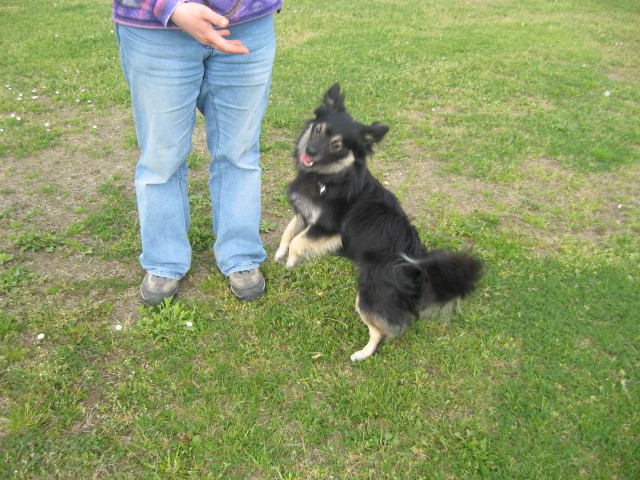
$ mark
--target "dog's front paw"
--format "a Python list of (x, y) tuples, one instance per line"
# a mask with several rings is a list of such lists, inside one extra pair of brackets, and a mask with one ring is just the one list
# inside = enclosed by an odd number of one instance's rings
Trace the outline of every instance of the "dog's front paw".
[(289, 269), (293, 269), (299, 262), (299, 256), (295, 255), (292, 255), (291, 252), (290, 252), (286, 262), (286, 268)]
[(369, 352), (366, 348), (356, 352), (350, 356), (350, 360), (355, 363), (355, 362), (364, 360), (370, 357), (373, 353), (374, 352)]
[(280, 262), (284, 261), (287, 256), (288, 252), (288, 246), (284, 245), (281, 245), (278, 249), (275, 255), (274, 259), (276, 262)]

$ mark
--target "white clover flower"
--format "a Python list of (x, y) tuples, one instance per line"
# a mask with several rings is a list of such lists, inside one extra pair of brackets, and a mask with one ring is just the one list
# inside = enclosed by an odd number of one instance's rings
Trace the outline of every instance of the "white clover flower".
[(119, 331), (122, 330), (123, 326), (122, 328), (122, 325), (119, 324), (114, 326), (115, 330)]
[(193, 325), (194, 324), (190, 321), (186, 321), (188, 322), (185, 322), (185, 325), (188, 327), (192, 327)]
[(36, 340), (40, 340), (44, 339), (45, 335), (43, 333), (39, 333), (41, 334), (38, 334), (36, 338), (38, 339)]

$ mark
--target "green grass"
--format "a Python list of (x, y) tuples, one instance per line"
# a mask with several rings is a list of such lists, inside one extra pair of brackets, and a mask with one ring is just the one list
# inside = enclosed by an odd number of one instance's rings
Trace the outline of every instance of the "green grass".
[[(173, 303), (152, 309), (138, 305), (139, 239), (132, 175), (137, 153), (127, 89), (121, 74), (108, 1), (70, 0), (48, 3), (29, 1), (0, 6), (2, 84), (0, 88), (0, 428), (0, 478), (277, 478), (538, 479), (543, 478), (636, 479), (640, 470), (639, 412), (640, 208), (638, 193), (640, 7), (636, 1), (491, 1), (369, 2), (288, 1), (276, 19), (279, 46), (261, 147), (264, 184), (262, 232), (270, 258), (262, 265), (269, 287), (261, 302), (237, 303), (213, 260), (207, 152), (198, 144), (189, 158), (193, 267)], [(289, 271), (271, 259), (290, 214), (284, 190), (291, 177), (292, 144), (328, 86), (340, 80), (351, 112), (363, 122), (385, 121), (392, 128), (371, 162), (372, 170), (395, 189), (430, 248), (472, 247), (487, 263), (488, 273), (459, 316), (420, 322), (365, 363), (352, 365), (347, 357), (366, 343), (367, 333), (355, 311), (356, 272), (346, 259), (320, 258)]]

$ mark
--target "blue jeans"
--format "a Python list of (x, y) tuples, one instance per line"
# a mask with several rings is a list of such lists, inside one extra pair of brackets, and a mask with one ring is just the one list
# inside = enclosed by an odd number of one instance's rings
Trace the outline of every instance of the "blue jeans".
[(190, 224), (189, 202), (187, 195), (187, 157), (191, 150), (197, 108), (205, 117), (207, 142), (211, 157), (209, 184), (213, 210), (214, 250), (217, 265), (224, 275), (257, 267), (266, 257), (259, 231), (261, 208), (261, 169), (259, 163), (259, 140), (261, 123), (266, 109), (275, 49), (273, 15), (230, 27), (231, 37), (241, 40), (251, 53), (244, 55), (225, 54), (204, 46), (182, 31), (146, 29), (117, 25), (116, 29), (123, 72), (131, 93), (134, 118), (141, 155), (135, 169), (135, 183), (140, 223), (142, 250), (140, 261), (143, 268), (154, 275), (180, 280), (191, 266), (191, 249), (187, 235)]

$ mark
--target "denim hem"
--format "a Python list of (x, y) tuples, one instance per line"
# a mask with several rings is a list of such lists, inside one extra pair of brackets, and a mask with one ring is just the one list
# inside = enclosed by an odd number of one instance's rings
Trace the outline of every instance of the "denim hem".
[(149, 269), (151, 270), (147, 270), (147, 272), (155, 276), (167, 278), (174, 280), (180, 280), (185, 276), (166, 271), (160, 270), (155, 270)]
[(238, 266), (240, 267), (235, 267), (229, 270), (228, 273), (223, 272), (223, 274), (227, 277), (236, 272), (250, 270), (261, 267), (260, 266), (260, 264), (252, 263), (253, 264)]

